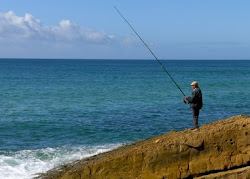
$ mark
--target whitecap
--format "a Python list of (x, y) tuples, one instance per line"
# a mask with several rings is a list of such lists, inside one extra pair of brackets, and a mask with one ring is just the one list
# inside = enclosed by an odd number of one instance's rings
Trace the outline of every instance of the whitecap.
[(77, 147), (67, 146), (55, 148), (48, 148), (32, 150), (25, 150), (14, 152), (0, 152), (0, 178), (9, 179), (29, 179), (35, 177), (37, 173), (42, 173), (47, 171), (53, 168), (68, 162), (85, 158), (101, 153), (108, 151), (121, 146), (121, 144), (106, 144), (108, 145), (92, 146), (79, 146)]

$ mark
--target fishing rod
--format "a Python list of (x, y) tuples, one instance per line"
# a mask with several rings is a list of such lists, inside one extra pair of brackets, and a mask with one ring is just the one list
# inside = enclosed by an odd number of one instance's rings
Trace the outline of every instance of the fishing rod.
[(143, 43), (150, 52), (154, 57), (161, 67), (167, 74), (174, 83), (176, 86), (180, 91), (183, 95), (185, 98), (185, 94), (184, 93), (176, 82), (164, 66), (162, 62), (160, 61), (149, 47), (141, 37), (132, 26), (127, 20), (121, 13), (117, 8), (115, 5), (114, 7), (118, 13), (130, 27), (135, 33)]

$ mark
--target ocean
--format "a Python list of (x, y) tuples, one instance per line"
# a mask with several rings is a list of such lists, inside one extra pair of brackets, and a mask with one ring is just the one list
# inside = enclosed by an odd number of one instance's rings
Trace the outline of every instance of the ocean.
[[(142, 140), (174, 130), (178, 131), (192, 127), (192, 116), (189, 105), (182, 103), (183, 96), (178, 89), (155, 60), (98, 60), (48, 59), (0, 59), (0, 179), (26, 179), (34, 177), (36, 173), (45, 172), (52, 168), (67, 162), (91, 156), (103, 152), (111, 150), (117, 147), (137, 141)], [(199, 124), (201, 125), (232, 116), (243, 114), (250, 115), (250, 60), (164, 60), (162, 62), (186, 95), (191, 95), (190, 83), (195, 80), (199, 82), (203, 95), (204, 104), (200, 114)]]

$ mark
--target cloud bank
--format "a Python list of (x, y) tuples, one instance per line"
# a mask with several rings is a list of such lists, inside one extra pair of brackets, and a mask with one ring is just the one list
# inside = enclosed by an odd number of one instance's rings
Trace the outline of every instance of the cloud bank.
[(65, 41), (69, 42), (74, 41), (80, 41), (92, 43), (107, 43), (113, 40), (115, 36), (100, 31), (96, 31), (92, 29), (88, 28), (84, 28), (72, 23), (70, 20), (60, 20), (59, 24), (50, 26), (44, 25), (37, 19), (30, 14), (26, 13), (23, 17), (18, 16), (12, 11), (5, 13), (0, 13), (0, 36), (1, 40), (5, 39), (12, 40), (36, 40)]
[[(133, 35), (115, 35), (107, 32), (96, 30), (92, 28), (80, 26), (67, 19), (62, 20), (56, 24), (52, 25), (46, 25), (32, 15), (27, 13), (22, 16), (18, 16), (12, 11), (5, 13), (0, 13), (0, 58), (81, 58), (90, 59), (95, 58), (115, 59), (119, 58), (128, 59), (153, 59), (152, 55), (147, 50), (141, 42), (128, 27), (128, 33)], [(183, 33), (185, 36), (175, 34), (172, 38), (164, 40), (164, 36), (156, 41), (156, 43), (151, 43), (147, 42), (160, 59), (200, 59), (204, 58), (209, 59), (234, 59), (236, 58), (249, 59), (249, 43), (244, 43), (240, 40), (226, 41), (223, 37), (222, 39), (212, 36), (210, 41), (202, 36), (192, 35), (192, 33), (189, 39), (187, 34)], [(167, 39), (170, 34), (166, 34)]]
[(95, 29), (80, 26), (66, 19), (62, 20), (57, 25), (46, 25), (32, 15), (27, 13), (23, 16), (18, 16), (12, 11), (5, 13), (0, 13), (0, 58), (109, 58), (136, 58), (137, 51), (133, 46), (138, 46), (138, 39), (132, 36), (117, 37), (114, 35), (103, 31), (93, 30)]

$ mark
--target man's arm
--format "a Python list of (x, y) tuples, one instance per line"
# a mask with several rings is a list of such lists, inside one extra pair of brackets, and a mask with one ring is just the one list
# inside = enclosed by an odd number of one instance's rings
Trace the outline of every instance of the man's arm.
[(197, 94), (195, 90), (194, 92), (193, 90), (192, 95), (191, 97), (187, 96), (185, 96), (185, 98), (188, 102), (189, 103), (194, 103), (195, 102), (195, 98)]

